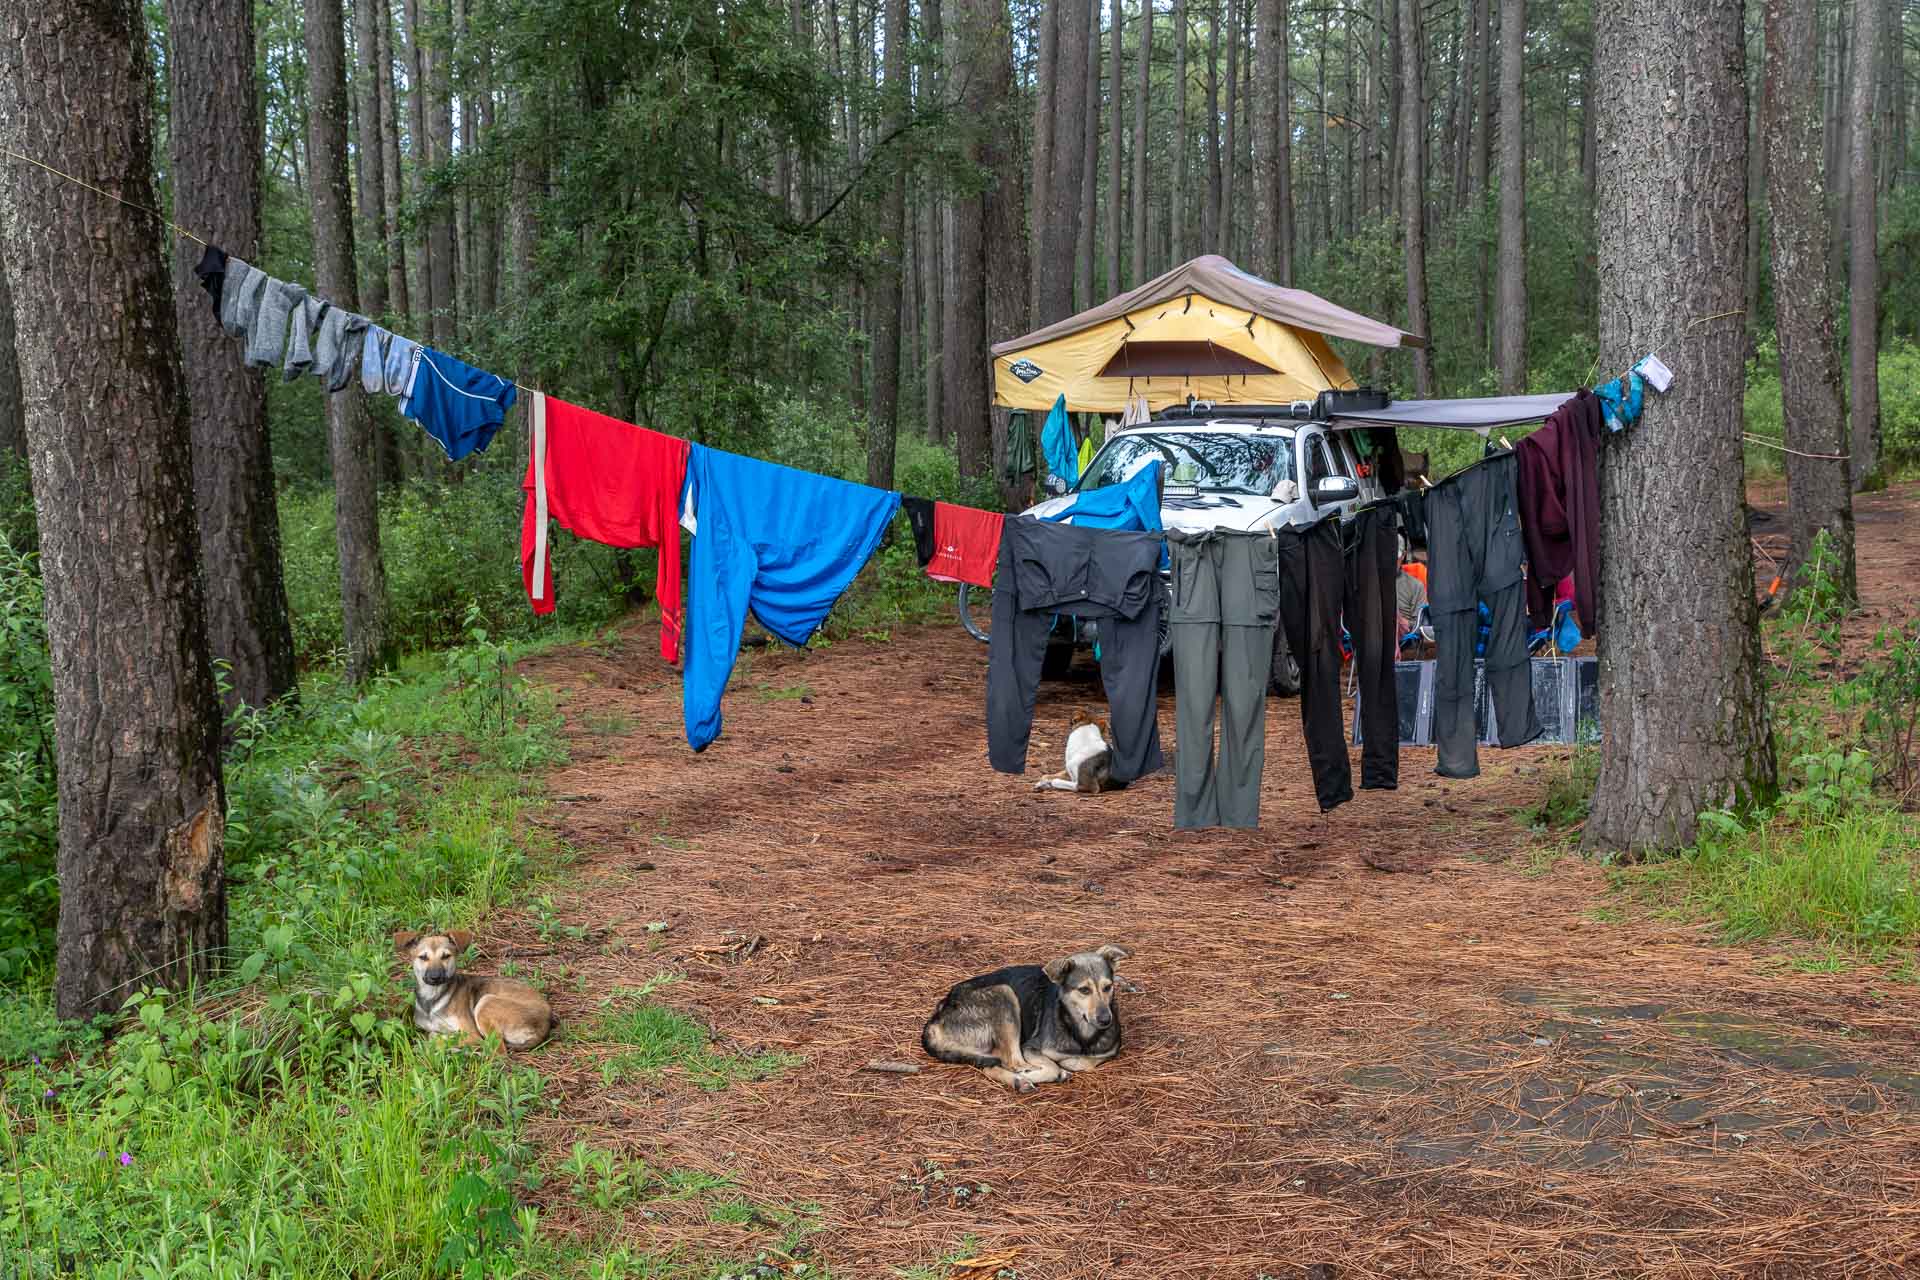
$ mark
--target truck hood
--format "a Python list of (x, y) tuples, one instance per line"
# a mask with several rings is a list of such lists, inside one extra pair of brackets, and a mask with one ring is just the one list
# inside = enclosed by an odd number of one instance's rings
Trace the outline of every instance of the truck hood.
[[(1161, 516), (1164, 527), (1189, 531), (1221, 528), (1244, 530), (1267, 527), (1285, 506), (1270, 497), (1209, 491), (1194, 493), (1168, 492), (1162, 501)], [(1027, 509), (1021, 514), (1041, 518), (1053, 517), (1073, 505), (1073, 494), (1049, 499)]]

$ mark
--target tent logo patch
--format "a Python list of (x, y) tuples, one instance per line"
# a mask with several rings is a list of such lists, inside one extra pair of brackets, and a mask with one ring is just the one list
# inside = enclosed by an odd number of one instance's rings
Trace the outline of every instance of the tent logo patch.
[(1009, 366), (1009, 372), (1026, 384), (1030, 384), (1045, 373), (1043, 369), (1024, 358)]

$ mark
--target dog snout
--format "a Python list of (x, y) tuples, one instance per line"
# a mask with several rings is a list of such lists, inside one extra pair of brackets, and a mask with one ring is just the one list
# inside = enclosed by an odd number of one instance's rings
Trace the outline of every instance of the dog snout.
[(1096, 1015), (1096, 1025), (1102, 1029), (1110, 1027), (1113, 1021), (1113, 1015), (1110, 1008), (1102, 1008)]
[(445, 967), (436, 966), (428, 968), (422, 976), (426, 982), (433, 985), (439, 985), (445, 981), (447, 974)]

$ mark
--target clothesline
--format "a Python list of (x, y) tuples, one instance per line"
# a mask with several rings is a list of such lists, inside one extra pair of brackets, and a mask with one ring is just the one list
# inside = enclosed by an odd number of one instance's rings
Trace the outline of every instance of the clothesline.
[(1786, 454), (1817, 460), (1847, 460), (1851, 454), (1843, 453), (1812, 453), (1794, 449), (1755, 434), (1742, 432), (1742, 438), (1745, 442), (1773, 449)]
[(0, 152), (35, 166), (63, 179), (153, 217), (179, 235), (204, 246), (210, 242), (178, 224), (172, 222), (159, 212), (101, 188), (36, 159), (1, 145)]

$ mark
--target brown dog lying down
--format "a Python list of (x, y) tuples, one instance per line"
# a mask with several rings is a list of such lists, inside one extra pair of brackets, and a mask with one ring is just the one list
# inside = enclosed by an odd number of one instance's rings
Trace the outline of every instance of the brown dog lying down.
[(445, 934), (399, 931), (392, 936), (399, 953), (410, 961), (415, 984), (413, 1021), (428, 1034), (456, 1035), (473, 1044), (496, 1032), (506, 1045), (519, 1050), (536, 1046), (549, 1038), (555, 1023), (549, 1003), (537, 990), (519, 980), (458, 973), (458, 957), (472, 941), (471, 934), (460, 930)]
[(923, 1029), (922, 1047), (937, 1060), (977, 1067), (997, 1082), (1024, 1094), (1040, 1084), (1070, 1079), (1073, 1072), (1092, 1069), (1116, 1055), (1121, 1047), (1121, 1029), (1114, 1001), (1114, 963), (1130, 954), (1119, 946), (1105, 945), (1039, 966), (1012, 966), (959, 983), (942, 999)]

